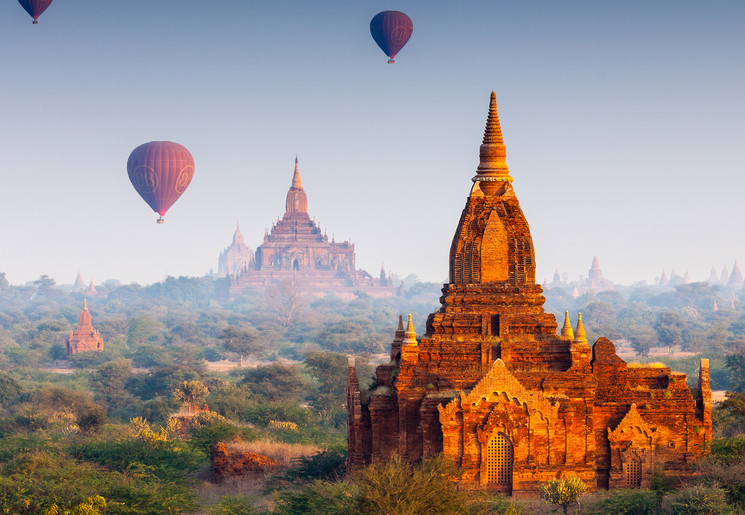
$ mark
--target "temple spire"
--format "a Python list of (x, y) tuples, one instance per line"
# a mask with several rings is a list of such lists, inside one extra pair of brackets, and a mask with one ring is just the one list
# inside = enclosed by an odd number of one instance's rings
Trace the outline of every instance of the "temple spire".
[(587, 344), (588, 340), (587, 340), (585, 331), (583, 326), (582, 319), (582, 314), (579, 312), (577, 326), (575, 336), (573, 342), (574, 345), (583, 344)]
[(569, 319), (569, 315), (568, 311), (565, 311), (565, 318), (563, 326), (561, 332), (561, 336), (569, 339), (573, 339), (574, 335), (572, 327)]
[(286, 203), (286, 215), (290, 213), (303, 213), (307, 218), (308, 206), (307, 196), (302, 186), (299, 170), (298, 160), (296, 156), (295, 163), (295, 167), (291, 186), (287, 194)]
[(295, 167), (292, 182), (292, 188), (295, 189), (302, 189), (302, 184), (299, 172), (299, 170), (298, 159), (296, 155), (295, 163)]
[(492, 90), (488, 116), (482, 144), (479, 151), (480, 162), (477, 170), (477, 174), (472, 180), (479, 183), (480, 188), (484, 194), (491, 195), (496, 192), (499, 187), (499, 183), (510, 182), (514, 180), (509, 174), (509, 170), (506, 163), (506, 147), (504, 143), (496, 105), (496, 94)]

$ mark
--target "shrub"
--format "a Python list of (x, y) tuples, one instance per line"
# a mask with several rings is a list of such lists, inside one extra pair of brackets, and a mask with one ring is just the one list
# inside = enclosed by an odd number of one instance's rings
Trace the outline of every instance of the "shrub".
[(562, 479), (554, 478), (539, 486), (539, 491), (542, 499), (548, 503), (553, 504), (562, 509), (564, 513), (568, 513), (569, 509), (574, 506), (579, 506), (579, 500), (587, 490), (587, 485), (579, 478), (575, 476), (566, 479)]
[(734, 513), (733, 508), (728, 505), (726, 498), (725, 491), (719, 488), (694, 485), (676, 491), (667, 496), (664, 501), (663, 506), (666, 512), (676, 515), (691, 515), (696, 514), (717, 515), (721, 515)]
[(363, 511), (359, 485), (349, 481), (337, 482), (329, 482), (317, 480), (303, 486), (300, 491), (285, 491), (275, 495), (275, 504), (274, 515), (301, 515), (312, 514), (345, 515), (356, 515), (360, 513), (372, 513)]
[(701, 460), (697, 463), (697, 483), (705, 486), (721, 488), (725, 490), (728, 501), (732, 504), (742, 509), (745, 509), (745, 455), (740, 457), (740, 463), (728, 460), (724, 463), (712, 458)]
[(601, 515), (611, 514), (616, 515), (654, 515), (660, 513), (657, 495), (653, 492), (648, 490), (632, 489), (623, 489), (614, 491), (607, 497), (599, 501), (594, 502), (587, 510), (587, 513)]
[(344, 475), (346, 468), (346, 450), (342, 449), (333, 449), (324, 451), (308, 456), (299, 456), (293, 460), (293, 466), (282, 474), (279, 479), (292, 482), (303, 482), (317, 479), (330, 480), (335, 480), (340, 478)]
[(219, 502), (209, 509), (209, 515), (252, 515), (262, 513), (254, 507), (254, 501), (251, 497), (243, 496), (227, 496), (222, 498)]

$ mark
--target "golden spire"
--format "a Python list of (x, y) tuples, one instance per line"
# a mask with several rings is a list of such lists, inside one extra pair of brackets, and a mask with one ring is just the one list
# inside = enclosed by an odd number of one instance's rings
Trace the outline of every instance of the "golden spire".
[(411, 313), (408, 316), (408, 321), (407, 328), (404, 334), (405, 336), (402, 344), (412, 344), (417, 345), (416, 335), (413, 324)]
[(302, 189), (302, 185), (299, 172), (298, 159), (296, 155), (295, 163), (295, 167), (292, 182), (292, 188), (295, 189)]
[(515, 179), (510, 176), (506, 161), (506, 147), (504, 143), (496, 105), (496, 94), (492, 90), (488, 116), (482, 144), (480, 148), (480, 162), (477, 170), (477, 174), (472, 180), (480, 183), (481, 190), (487, 195), (491, 195), (497, 190), (497, 186), (485, 183), (511, 182)]
[(577, 326), (575, 336), (573, 342), (574, 345), (583, 344), (587, 344), (587, 340), (584, 328), (582, 322), (582, 316), (579, 312)]
[(569, 317), (568, 311), (565, 311), (565, 318), (563, 326), (561, 332), (561, 336), (566, 338), (573, 339), (574, 335), (572, 327), (570, 322)]

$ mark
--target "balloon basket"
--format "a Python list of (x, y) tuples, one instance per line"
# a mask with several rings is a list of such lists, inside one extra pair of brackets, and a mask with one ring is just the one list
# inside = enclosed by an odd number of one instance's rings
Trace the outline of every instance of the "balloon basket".
[(38, 22), (39, 21), (35, 20), (31, 23), (34, 24), (38, 24)]
[(392, 59), (391, 59), (387, 61), (389, 65), (390, 64), (394, 64), (396, 62)]
[(162, 224), (164, 223), (164, 219), (161, 217), (159, 217), (156, 222), (158, 224)]

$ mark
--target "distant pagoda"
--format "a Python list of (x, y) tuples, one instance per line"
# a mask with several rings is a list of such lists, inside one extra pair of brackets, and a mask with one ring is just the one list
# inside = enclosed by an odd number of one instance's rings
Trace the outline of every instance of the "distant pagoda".
[(104, 347), (104, 342), (100, 335), (98, 330), (94, 329), (92, 325), (91, 316), (87, 306), (87, 300), (84, 300), (84, 305), (79, 317), (79, 324), (75, 329), (71, 330), (70, 335), (67, 340), (67, 359), (78, 352), (93, 351), (102, 351)]
[[(250, 289), (262, 291), (271, 285), (291, 281), (299, 290), (316, 295), (331, 293), (343, 298), (354, 298), (356, 292), (360, 291), (373, 297), (392, 297), (402, 293), (393, 284), (392, 278), (382, 267), (378, 278), (365, 271), (356, 269), (354, 245), (348, 241), (336, 242), (334, 238), (330, 241), (326, 233), (308, 214), (308, 200), (301, 181), (297, 157), (291, 185), (286, 197), (285, 212), (282, 219), (273, 224), (270, 232), (265, 232), (263, 243), (250, 256), (243, 254), (244, 266), (238, 271), (234, 271), (226, 264), (230, 281), (229, 294), (234, 297)], [(223, 252), (228, 254), (236, 243), (238, 230), (233, 245)]]

